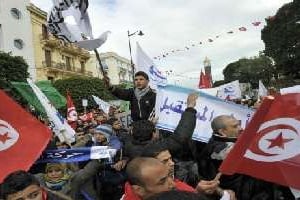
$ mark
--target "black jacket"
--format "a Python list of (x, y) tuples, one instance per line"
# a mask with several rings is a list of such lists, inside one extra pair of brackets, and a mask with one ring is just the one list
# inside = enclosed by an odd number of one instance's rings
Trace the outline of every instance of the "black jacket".
[(183, 150), (186, 145), (187, 147), (188, 142), (191, 138), (194, 131), (194, 129), (196, 125), (196, 110), (193, 108), (187, 108), (183, 113), (179, 122), (176, 128), (173, 133), (169, 137), (160, 139), (161, 140), (155, 141), (149, 141), (141, 142), (143, 143), (133, 140), (129, 141), (125, 146), (127, 156), (132, 159), (132, 158), (136, 157), (141, 156), (142, 153), (144, 148), (149, 144), (154, 142), (158, 144), (164, 145), (168, 147), (168, 149), (172, 155), (176, 155)]
[(131, 117), (133, 121), (144, 120), (148, 120), (148, 118), (154, 107), (155, 106), (156, 94), (151, 88), (141, 99), (139, 103), (137, 99), (134, 92), (134, 88), (126, 89), (122, 89), (114, 87), (112, 87), (108, 89), (111, 90), (112, 94), (118, 98), (126, 101), (130, 101)]

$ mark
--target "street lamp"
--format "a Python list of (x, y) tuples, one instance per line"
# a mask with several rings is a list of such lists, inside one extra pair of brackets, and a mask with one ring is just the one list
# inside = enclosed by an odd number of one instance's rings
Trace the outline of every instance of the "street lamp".
[(128, 35), (129, 47), (130, 56), (130, 60), (132, 71), (133, 75), (132, 73), (133, 79), (133, 83), (134, 81), (134, 74), (135, 74), (133, 61), (132, 56), (131, 46), (130, 37), (136, 35), (136, 34), (140, 36), (143, 36), (144, 34), (141, 30), (133, 32), (134, 33), (130, 33), (128, 29), (128, 33), (127, 31)]

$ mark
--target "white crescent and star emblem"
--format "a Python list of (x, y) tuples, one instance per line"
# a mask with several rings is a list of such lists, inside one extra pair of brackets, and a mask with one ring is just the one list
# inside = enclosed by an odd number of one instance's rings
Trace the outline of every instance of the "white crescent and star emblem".
[(8, 149), (12, 146), (17, 142), (19, 137), (19, 133), (7, 122), (0, 119), (0, 151), (2, 151)]
[(296, 156), (300, 154), (300, 121), (293, 118), (278, 118), (273, 120), (268, 121), (262, 124), (257, 132), (259, 135), (253, 145), (250, 145), (249, 149), (246, 150), (244, 157), (254, 160), (258, 161), (267, 162), (274, 162), (288, 159)]

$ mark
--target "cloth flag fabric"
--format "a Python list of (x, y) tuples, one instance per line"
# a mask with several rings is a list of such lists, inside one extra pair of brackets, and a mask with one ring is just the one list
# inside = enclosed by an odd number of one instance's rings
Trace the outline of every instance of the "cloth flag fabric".
[(76, 129), (77, 125), (78, 115), (76, 110), (72, 99), (69, 91), (67, 91), (67, 120), (70, 126), (74, 129)]
[(220, 168), (221, 173), (226, 174), (240, 173), (249, 175), (257, 178), (284, 185), (289, 186), (296, 189), (300, 189), (300, 176), (299, 172), (300, 168), (300, 115), (300, 104), (299, 106), (300, 93), (294, 94), (278, 95), (274, 98), (265, 98), (261, 105), (229, 154), (222, 164)]
[[(46, 117), (46, 113), (43, 107), (38, 99), (35, 95), (32, 95), (33, 92), (31, 88), (28, 83), (20, 82), (11, 82), (13, 86), (23, 98), (25, 98), (27, 102), (35, 108), (35, 110), (39, 112), (44, 117)], [(40, 88), (40, 89), (53, 104), (55, 108), (60, 109), (65, 107), (66, 105), (66, 101), (65, 97), (60, 94), (52, 85), (50, 81), (40, 81), (35, 84)]]
[(9, 97), (0, 89), (0, 161), (0, 183), (2, 182), (6, 175), (14, 171), (19, 170), (28, 170), (31, 166), (39, 157), (42, 152), (47, 145), (52, 135), (50, 129), (46, 126), (40, 122), (27, 112), (19, 105), (15, 102)]
[(62, 162), (67, 163), (72, 162), (76, 162), (85, 161), (93, 159), (107, 159), (111, 161), (112, 161), (112, 159), (116, 154), (116, 149), (109, 148), (108, 146), (93, 146), (91, 147), (85, 147), (68, 149), (64, 149), (48, 150), (44, 151), (42, 155), (38, 161), (36, 162), (43, 163), (55, 162), (53, 163)]
[(108, 104), (110, 103), (104, 101), (98, 97), (93, 95), (92, 96), (93, 98), (96, 103), (97, 104), (98, 104), (100, 110), (101, 108), (104, 112), (104, 113), (108, 114), (110, 109), (111, 104)]
[[(54, 35), (60, 39), (66, 42), (72, 42), (76, 43), (79, 47), (84, 48), (90, 51), (96, 49), (105, 43), (109, 31), (104, 32), (101, 36), (95, 39), (94, 38), (92, 33), (92, 29), (88, 12), (87, 11), (89, 3), (88, 0), (53, 0), (54, 6), (48, 14), (47, 19), (47, 23), (49, 31)], [(68, 23), (68, 18), (72, 18), (75, 22), (75, 24)]]
[(268, 91), (261, 80), (259, 80), (259, 86), (258, 95), (258, 99), (260, 97), (264, 97), (268, 95)]
[(200, 78), (198, 86), (199, 89), (207, 88), (211, 88), (211, 84), (210, 84), (208, 79), (206, 75), (204, 74), (202, 70), (201, 70), (200, 74)]
[(78, 117), (77, 112), (74, 105), (72, 98), (69, 91), (67, 93), (67, 117), (68, 121), (72, 122), (77, 121)]
[(144, 71), (149, 77), (150, 81), (149, 83), (151, 87), (155, 89), (158, 85), (161, 86), (165, 86), (167, 83), (167, 77), (160, 72), (157, 68), (152, 60), (142, 49), (139, 44), (140, 43), (136, 43), (136, 60), (137, 58), (136, 67), (136, 71)]
[(51, 123), (53, 132), (57, 135), (61, 142), (65, 142), (69, 144), (75, 142), (75, 131), (70, 126), (67, 122), (67, 120), (60, 115), (60, 114), (47, 98), (41, 91), (33, 82), (31, 79), (27, 79), (28, 84), (29, 84), (45, 110), (49, 121)]
[(240, 99), (242, 98), (241, 91), (238, 80), (232, 82), (219, 86), (217, 92), (217, 97), (225, 100), (226, 99), (231, 99), (229, 100), (236, 99)]

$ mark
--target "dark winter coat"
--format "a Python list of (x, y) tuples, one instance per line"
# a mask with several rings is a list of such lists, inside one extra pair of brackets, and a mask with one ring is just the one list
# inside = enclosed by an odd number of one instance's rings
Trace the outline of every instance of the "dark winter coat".
[(134, 88), (126, 89), (122, 89), (114, 87), (110, 88), (110, 89), (113, 95), (120, 99), (127, 101), (130, 101), (131, 117), (132, 121), (144, 120), (148, 120), (150, 114), (153, 110), (154, 106), (155, 106), (156, 94), (152, 89), (148, 90), (150, 91), (144, 95), (140, 100), (140, 102), (139, 103), (137, 99), (134, 92)]
[(129, 141), (127, 145), (126, 143), (125, 149), (126, 155), (130, 158), (132, 158), (137, 157), (141, 155), (145, 146), (149, 144), (154, 142), (168, 147), (168, 149), (172, 155), (176, 155), (187, 145), (189, 140), (191, 139), (196, 123), (196, 110), (193, 108), (187, 108), (182, 114), (181, 119), (178, 124), (172, 135), (166, 138), (161, 138), (160, 140), (156, 141), (145, 141), (141, 143), (137, 141), (133, 140)]

